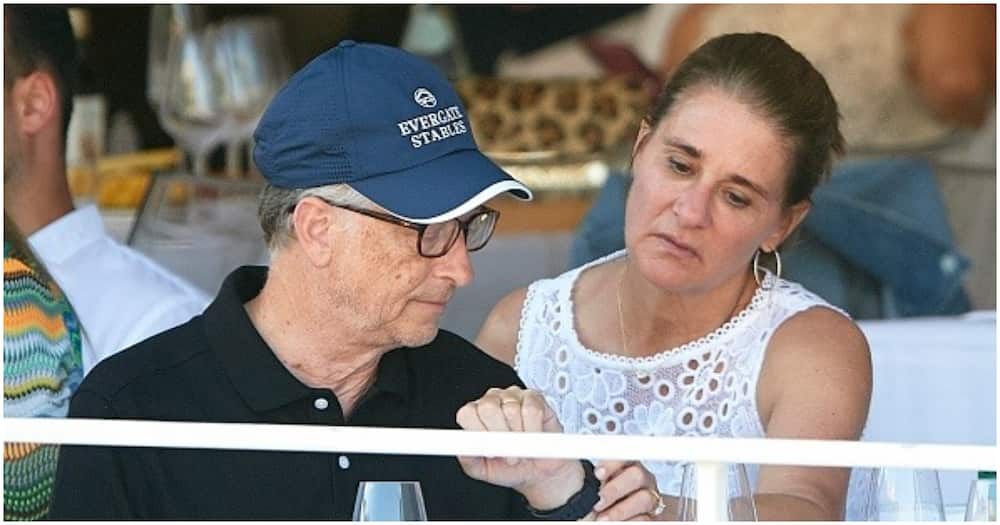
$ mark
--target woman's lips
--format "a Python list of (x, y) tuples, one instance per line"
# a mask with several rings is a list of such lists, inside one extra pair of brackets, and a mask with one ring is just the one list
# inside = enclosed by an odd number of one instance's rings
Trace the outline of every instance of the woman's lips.
[(696, 250), (689, 245), (678, 240), (672, 236), (665, 234), (657, 234), (656, 237), (662, 241), (662, 245), (667, 252), (679, 258), (688, 259), (700, 259), (700, 256)]

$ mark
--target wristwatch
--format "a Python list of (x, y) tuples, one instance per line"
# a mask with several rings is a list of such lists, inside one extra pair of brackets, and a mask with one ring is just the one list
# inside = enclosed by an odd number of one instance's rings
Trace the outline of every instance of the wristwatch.
[(531, 515), (536, 518), (540, 519), (558, 521), (574, 521), (584, 517), (592, 511), (599, 498), (599, 490), (600, 484), (594, 473), (594, 466), (587, 460), (581, 460), (584, 472), (583, 487), (560, 507), (543, 511), (534, 509), (525, 499), (524, 503)]

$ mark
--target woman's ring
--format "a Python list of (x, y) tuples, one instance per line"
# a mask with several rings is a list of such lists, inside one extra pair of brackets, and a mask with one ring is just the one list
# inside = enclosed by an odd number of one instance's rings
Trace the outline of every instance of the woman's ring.
[(662, 494), (655, 490), (651, 488), (645, 488), (653, 494), (655, 506), (650, 512), (649, 515), (655, 517), (661, 515), (666, 509), (666, 503), (664, 499)]

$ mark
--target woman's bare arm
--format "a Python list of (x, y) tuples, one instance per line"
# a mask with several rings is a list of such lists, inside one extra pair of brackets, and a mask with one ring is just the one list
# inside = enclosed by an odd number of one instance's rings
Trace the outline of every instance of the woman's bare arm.
[[(781, 326), (772, 338), (758, 384), (758, 407), (768, 438), (859, 440), (867, 417), (872, 387), (871, 359), (867, 342), (855, 323), (828, 308), (812, 308), (793, 317)], [(774, 465), (761, 467), (756, 496), (759, 519), (764, 520), (839, 520), (843, 518), (850, 469)]]
[(494, 358), (513, 367), (515, 357), (518, 332), (520, 323), (521, 311), (527, 291), (525, 287), (510, 293), (499, 301), (494, 307), (488, 316), (475, 341), (476, 345)]

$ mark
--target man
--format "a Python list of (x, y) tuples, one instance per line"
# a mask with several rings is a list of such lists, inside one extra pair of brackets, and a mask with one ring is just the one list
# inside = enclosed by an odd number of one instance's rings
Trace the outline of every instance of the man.
[[(3, 308), (4, 416), (9, 417), (65, 417), (68, 411), (70, 397), (82, 379), (81, 342), (79, 324), (74, 311), (62, 292), (31, 251), (23, 237), (4, 215), (4, 297)], [(48, 513), (56, 467), (58, 445), (18, 443), (4, 443), (4, 520), (18, 521), (44, 519)]]
[[(64, 140), (72, 108), (72, 83), (76, 65), (76, 48), (65, 7), (8, 5), (5, 9), (4, 121), (4, 414), (9, 417), (63, 417), (68, 413), (70, 397), (81, 381), (85, 371), (105, 355), (190, 317), (205, 303), (162, 271), (143, 269), (150, 263), (139, 255), (109, 241), (103, 233), (99, 217), (94, 209), (74, 211), (65, 176)], [(4, 520), (45, 519), (49, 508), (59, 447), (45, 444), (11, 443), (4, 445)], [(157, 281), (144, 283), (132, 278), (140, 273)], [(120, 261), (116, 266), (103, 267), (108, 260)], [(149, 294), (146, 301), (135, 299), (145, 293)], [(163, 309), (150, 311), (154, 303)], [(33, 234), (27, 241), (22, 234)]]
[(106, 356), (185, 321), (203, 310), (209, 297), (139, 253), (121, 245), (107, 235), (96, 206), (75, 209), (66, 178), (65, 149), (77, 65), (76, 46), (65, 7), (29, 5), (5, 5), (4, 84), (4, 209), (75, 308), (83, 329), (83, 362), (85, 374)]
[[(478, 152), (459, 96), (432, 65), (397, 49), (346, 41), (309, 63), (275, 96), (255, 132), (254, 160), (268, 182), (260, 197), (259, 217), (272, 254), (270, 268), (244, 267), (232, 272), (204, 314), (105, 361), (85, 380), (70, 406), (73, 417), (437, 428), (467, 428), (493, 431), (507, 422), (505, 411), (518, 405), (518, 429), (558, 431), (558, 423), (537, 394), (495, 389), (473, 404), (491, 386), (519, 385), (515, 373), (454, 334), (438, 330), (438, 321), (455, 288), (468, 284), (473, 276), (467, 252), (483, 247), (492, 233), (498, 214), (483, 204), (505, 191), (527, 200), (531, 193)], [(597, 500), (597, 481), (587, 463), (558, 460), (522, 460), (500, 467), (495, 459), (299, 453), (63, 447), (52, 514), (55, 519), (350, 519), (360, 480), (419, 480), (430, 519), (581, 518)]]

